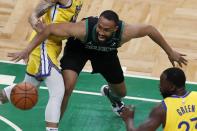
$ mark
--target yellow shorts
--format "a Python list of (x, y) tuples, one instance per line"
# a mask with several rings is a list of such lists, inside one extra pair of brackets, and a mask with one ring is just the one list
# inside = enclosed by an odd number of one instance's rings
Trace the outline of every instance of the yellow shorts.
[[(29, 75), (37, 77), (45, 77), (49, 75), (50, 75), (51, 66), (52, 67), (54, 67), (59, 70), (59, 66), (58, 57), (61, 51), (62, 46), (61, 43), (58, 44), (52, 41), (48, 40), (47, 41), (45, 44), (45, 52), (44, 54), (41, 50), (43, 46), (42, 44), (38, 47), (30, 54), (26, 69), (26, 71)], [(44, 56), (46, 57), (43, 57)]]

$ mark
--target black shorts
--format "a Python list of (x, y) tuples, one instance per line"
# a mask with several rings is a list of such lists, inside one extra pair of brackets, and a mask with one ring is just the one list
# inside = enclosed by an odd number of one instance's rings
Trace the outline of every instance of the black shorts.
[(108, 82), (112, 84), (118, 84), (124, 81), (124, 78), (122, 69), (120, 64), (119, 59), (117, 55), (117, 51), (115, 52), (101, 52), (93, 50), (85, 49), (82, 43), (74, 41), (76, 42), (73, 42), (72, 40), (72, 43), (67, 43), (64, 49), (64, 54), (60, 62), (62, 70), (68, 70), (66, 69), (72, 70), (79, 74), (88, 60), (90, 60), (92, 65), (93, 70), (92, 73), (100, 73), (106, 80)]

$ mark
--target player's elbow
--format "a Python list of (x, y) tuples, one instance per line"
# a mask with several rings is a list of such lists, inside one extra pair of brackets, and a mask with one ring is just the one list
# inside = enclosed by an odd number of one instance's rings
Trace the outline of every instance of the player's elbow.
[(30, 23), (33, 28), (34, 22), (33, 21), (35, 17), (32, 15), (31, 14), (28, 18), (29, 25)]
[(38, 19), (37, 15), (35, 15), (37, 14), (33, 12), (28, 18), (28, 22), (32, 25), (36, 24), (36, 23)]
[(154, 26), (150, 25), (146, 25), (144, 28), (146, 35), (150, 35), (155, 28)]
[(145, 28), (146, 32), (146, 36), (147, 35), (150, 37), (154, 35), (157, 31), (157, 30), (154, 26), (150, 25), (147, 25), (146, 30)]
[(140, 27), (139, 30), (139, 31), (136, 37), (139, 38), (137, 37), (142, 37), (149, 36), (149, 37), (153, 34), (153, 30), (155, 30), (155, 27), (151, 25), (144, 25)]

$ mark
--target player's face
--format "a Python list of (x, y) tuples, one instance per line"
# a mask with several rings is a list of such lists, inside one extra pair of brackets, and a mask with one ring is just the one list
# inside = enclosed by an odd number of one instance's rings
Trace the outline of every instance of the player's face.
[(174, 91), (175, 87), (174, 89), (173, 84), (166, 79), (166, 75), (164, 74), (163, 73), (160, 77), (160, 90), (161, 94), (163, 97), (164, 98), (168, 97), (172, 95), (173, 95), (175, 90)]
[(116, 31), (118, 27), (116, 25), (114, 21), (111, 21), (101, 16), (98, 21), (96, 30), (97, 36), (97, 40), (102, 43), (109, 39), (110, 39), (110, 38), (115, 31)]

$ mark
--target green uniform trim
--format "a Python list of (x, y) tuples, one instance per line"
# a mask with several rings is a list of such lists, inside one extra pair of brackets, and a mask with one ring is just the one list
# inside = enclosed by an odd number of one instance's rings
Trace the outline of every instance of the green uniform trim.
[(122, 36), (125, 26), (125, 24), (126, 23), (122, 22), (120, 35), (119, 36), (120, 42), (121, 44)]
[(88, 31), (89, 33), (88, 28), (88, 19), (85, 20), (86, 26), (86, 34), (84, 39), (84, 43), (86, 43), (88, 38)]

